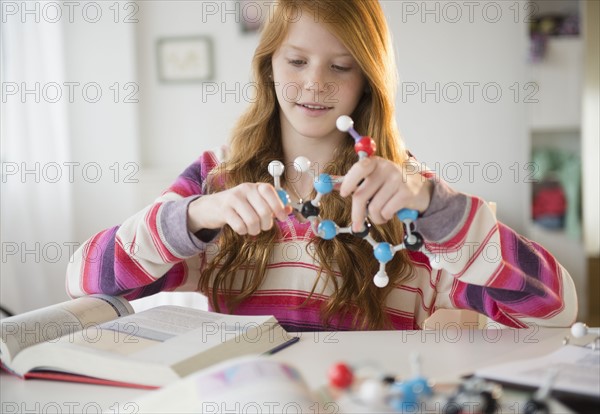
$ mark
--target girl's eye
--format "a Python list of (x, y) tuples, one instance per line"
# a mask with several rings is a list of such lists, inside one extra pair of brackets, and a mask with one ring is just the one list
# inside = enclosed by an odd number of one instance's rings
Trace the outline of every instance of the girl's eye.
[(332, 65), (332, 68), (335, 70), (343, 72), (346, 72), (351, 70), (351, 68), (337, 65)]
[(299, 60), (297, 59), (295, 60), (289, 60), (289, 63), (294, 66), (300, 66), (304, 64), (305, 62), (303, 60)]

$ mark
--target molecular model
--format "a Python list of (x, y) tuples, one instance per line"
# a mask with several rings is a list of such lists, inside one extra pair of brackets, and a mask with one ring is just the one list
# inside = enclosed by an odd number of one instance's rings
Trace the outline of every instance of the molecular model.
[[(348, 233), (366, 240), (373, 248), (375, 258), (379, 261), (380, 267), (373, 279), (375, 286), (382, 288), (388, 285), (389, 279), (385, 269), (386, 263), (391, 260), (396, 252), (405, 249), (412, 251), (422, 251), (430, 260), (432, 267), (436, 268), (437, 261), (434, 256), (425, 249), (422, 236), (414, 230), (413, 225), (418, 216), (418, 211), (409, 209), (402, 209), (395, 214), (403, 224), (405, 232), (403, 243), (394, 246), (386, 242), (377, 242), (370, 235), (370, 223), (366, 220), (360, 232), (354, 232), (351, 225), (347, 227), (341, 227), (331, 220), (320, 220), (320, 204), (323, 196), (333, 191), (334, 185), (342, 182), (344, 177), (333, 177), (323, 172), (317, 176), (311, 171), (313, 175), (314, 187), (317, 193), (316, 198), (297, 205), (292, 205), (289, 195), (280, 185), (280, 178), (284, 171), (284, 164), (277, 160), (269, 163), (268, 168), (270, 175), (274, 177), (274, 186), (281, 200), (286, 206), (290, 205), (310, 222), (314, 233), (325, 240), (331, 240), (339, 234)], [(376, 144), (370, 137), (362, 136), (353, 129), (353, 120), (348, 116), (340, 116), (335, 123), (340, 131), (349, 133), (355, 141), (355, 150), (360, 160), (374, 154), (376, 150)], [(310, 161), (305, 157), (297, 157), (294, 163), (295, 169), (302, 173), (310, 171)]]

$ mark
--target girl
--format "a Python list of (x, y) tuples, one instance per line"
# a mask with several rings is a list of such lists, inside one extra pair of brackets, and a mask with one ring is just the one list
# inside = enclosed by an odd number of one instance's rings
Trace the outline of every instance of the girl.
[[(549, 253), (496, 220), (488, 205), (478, 198), (454, 191), (427, 172), (417, 173), (397, 131), (394, 116), (396, 69), (388, 28), (380, 5), (375, 1), (318, 1), (280, 0), (264, 29), (252, 63), (259, 95), (238, 122), (225, 155), (207, 151), (179, 177), (171, 187), (152, 204), (120, 225), (94, 235), (75, 254), (68, 269), (67, 289), (71, 296), (99, 293), (137, 298), (163, 291), (190, 290), (207, 294), (211, 310), (241, 314), (273, 314), (287, 330), (419, 329), (426, 318), (439, 308), (473, 309), (511, 328), (531, 325), (568, 326), (574, 321), (578, 307), (572, 278)], [(385, 288), (376, 288), (371, 279), (379, 268), (370, 245), (360, 238), (345, 234), (328, 241), (314, 236), (310, 223), (284, 207), (273, 186), (267, 167), (271, 160), (279, 160), (287, 166), (281, 183), (297, 204), (313, 195), (311, 175), (296, 173), (291, 167), (296, 156), (308, 157), (317, 171), (346, 176), (338, 191), (324, 197), (320, 216), (360, 231), (368, 213), (374, 239), (397, 244), (402, 240), (403, 227), (393, 214), (404, 207), (420, 211), (415, 226), (424, 238), (427, 250), (440, 256), (441, 270), (433, 270), (423, 253), (400, 251), (386, 267), (391, 281)], [(351, 138), (335, 127), (339, 115), (352, 115), (356, 130), (375, 139), (377, 154), (358, 163)], [(489, 247), (500, 253), (492, 261), (485, 252)]]

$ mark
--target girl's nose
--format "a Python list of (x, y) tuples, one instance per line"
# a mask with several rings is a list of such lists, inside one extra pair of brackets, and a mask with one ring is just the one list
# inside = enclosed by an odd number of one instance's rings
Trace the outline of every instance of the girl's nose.
[(326, 87), (326, 82), (325, 77), (321, 68), (314, 68), (307, 73), (307, 76), (304, 82), (304, 88), (307, 90), (320, 92), (325, 91)]

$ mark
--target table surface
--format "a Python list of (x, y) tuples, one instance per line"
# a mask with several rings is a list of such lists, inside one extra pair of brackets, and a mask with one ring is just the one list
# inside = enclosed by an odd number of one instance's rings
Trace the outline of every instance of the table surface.
[[(563, 339), (569, 335), (569, 329), (547, 328), (534, 328), (521, 330), (506, 329), (492, 330), (460, 330), (452, 329), (433, 331), (328, 332), (301, 333), (299, 342), (269, 357), (296, 366), (310, 387), (315, 388), (326, 383), (326, 370), (332, 363), (342, 361), (352, 364), (368, 364), (381, 367), (382, 371), (402, 376), (410, 375), (409, 354), (417, 350), (421, 356), (423, 374), (437, 382), (456, 381), (462, 376), (488, 365), (540, 356), (551, 352), (563, 346)], [(97, 412), (136, 413), (134, 400), (154, 391), (126, 388), (41, 380), (22, 380), (3, 371), (0, 375), (0, 389), (1, 413), (42, 412)]]

